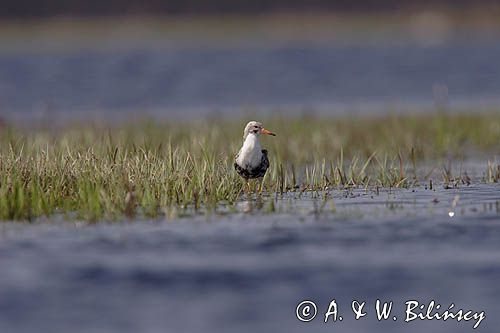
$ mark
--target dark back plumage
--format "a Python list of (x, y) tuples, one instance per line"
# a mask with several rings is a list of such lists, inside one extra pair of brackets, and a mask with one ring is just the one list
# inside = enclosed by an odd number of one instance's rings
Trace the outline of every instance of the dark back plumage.
[(269, 166), (269, 163), (268, 154), (267, 150), (263, 149), (262, 151), (262, 155), (260, 164), (256, 167), (254, 168), (246, 168), (237, 164), (235, 161), (234, 166), (234, 167), (237, 172), (239, 175), (247, 180), (250, 179), (260, 178), (264, 177), (265, 174)]

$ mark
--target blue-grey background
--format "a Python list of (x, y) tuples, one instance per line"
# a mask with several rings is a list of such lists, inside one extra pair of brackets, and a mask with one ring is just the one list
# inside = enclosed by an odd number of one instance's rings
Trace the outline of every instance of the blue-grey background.
[(167, 118), (211, 116), (218, 115), (240, 117), (252, 112), (291, 115), (306, 111), (324, 115), (337, 115), (352, 111), (364, 113), (432, 111), (436, 105), (474, 111), (497, 106), (500, 101), (500, 37), (491, 36), (478, 40), (462, 37), (431, 46), (423, 46), (412, 42), (346, 43), (323, 42), (310, 45), (304, 42), (291, 42), (287, 45), (269, 45), (189, 47), (159, 45), (136, 48), (126, 47), (115, 50), (99, 50), (93, 49), (48, 51), (24, 50), (0, 52), (0, 109), (4, 117), (14, 119), (75, 118), (96, 117), (113, 119), (122, 119), (133, 116)]

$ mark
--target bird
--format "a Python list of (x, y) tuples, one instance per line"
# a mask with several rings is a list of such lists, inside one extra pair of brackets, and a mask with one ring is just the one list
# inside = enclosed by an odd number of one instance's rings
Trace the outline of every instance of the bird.
[(243, 145), (235, 157), (234, 166), (237, 173), (243, 178), (244, 178), (247, 184), (250, 179), (258, 179), (260, 183), (260, 190), (262, 190), (262, 180), (269, 166), (268, 151), (262, 148), (258, 137), (262, 134), (276, 136), (276, 134), (264, 128), (261, 122), (251, 121), (245, 126), (243, 138)]

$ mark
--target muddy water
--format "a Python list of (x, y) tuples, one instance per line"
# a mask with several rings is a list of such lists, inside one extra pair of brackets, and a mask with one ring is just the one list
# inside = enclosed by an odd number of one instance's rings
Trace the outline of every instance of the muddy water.
[[(311, 193), (243, 200), (232, 214), (223, 214), (228, 209), (221, 207), (217, 215), (198, 215), (174, 220), (142, 221), (86, 225), (81, 223), (57, 221), (33, 224), (5, 223), (0, 226), (0, 332), (7, 332), (220, 332), (253, 332), (274, 330), (280, 332), (331, 331), (354, 332), (365, 330), (372, 332), (472, 332), (473, 321), (414, 321), (404, 324), (406, 300), (417, 300), (424, 303), (434, 300), (446, 308), (453, 302), (457, 308), (485, 311), (486, 317), (477, 331), (492, 332), (499, 326), (500, 296), (500, 187), (496, 184), (471, 186), (453, 189), (381, 191), (332, 191), (326, 201), (321, 194), (316, 198)], [(304, 299), (315, 301), (319, 315), (310, 323), (299, 322), (295, 316), (295, 306)], [(375, 299), (394, 302), (393, 314), (398, 319), (378, 322), (374, 313)], [(336, 299), (343, 322), (321, 323), (328, 304), (332, 299)], [(367, 316), (356, 321), (350, 307), (352, 300), (366, 301)]]

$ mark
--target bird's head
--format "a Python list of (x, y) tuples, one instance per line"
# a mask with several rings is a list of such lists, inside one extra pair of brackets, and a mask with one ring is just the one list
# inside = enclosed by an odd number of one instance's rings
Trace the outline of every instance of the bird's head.
[(258, 135), (263, 134), (275, 136), (276, 134), (268, 130), (263, 127), (262, 123), (255, 121), (250, 121), (246, 126), (244, 130), (244, 134), (243, 138), (246, 139), (246, 137), (250, 134)]

